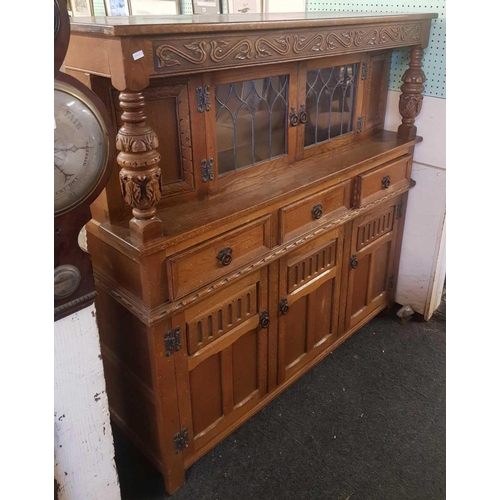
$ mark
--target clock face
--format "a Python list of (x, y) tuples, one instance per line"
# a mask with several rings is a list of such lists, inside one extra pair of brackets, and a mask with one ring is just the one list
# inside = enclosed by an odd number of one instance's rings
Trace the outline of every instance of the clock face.
[(65, 212), (79, 204), (91, 194), (98, 184), (105, 170), (108, 158), (108, 144), (103, 122), (98, 111), (87, 97), (75, 88), (63, 82), (56, 81), (54, 85), (54, 204), (55, 216)]

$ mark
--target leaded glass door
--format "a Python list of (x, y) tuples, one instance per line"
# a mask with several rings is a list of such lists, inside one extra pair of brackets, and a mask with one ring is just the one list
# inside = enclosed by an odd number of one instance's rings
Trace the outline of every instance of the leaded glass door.
[(298, 140), (301, 155), (305, 158), (333, 148), (341, 146), (355, 140), (356, 134), (361, 131), (358, 127), (358, 121), (362, 116), (361, 106), (363, 93), (362, 89), (363, 81), (361, 77), (363, 55), (358, 55), (321, 59), (300, 63), (298, 101), (300, 106), (305, 112), (306, 119), (303, 120), (304, 125), (300, 127)]
[(283, 64), (272, 68), (242, 71), (238, 70), (213, 74), (211, 78), (212, 100), (208, 117), (208, 127), (213, 133), (208, 134), (212, 161), (214, 165), (214, 173), (211, 181), (211, 190), (223, 189), (227, 186), (265, 169), (270, 175), (273, 168), (282, 167), (295, 161), (296, 129), (290, 126), (290, 110), (296, 107), (297, 88), (296, 79), (297, 64)]

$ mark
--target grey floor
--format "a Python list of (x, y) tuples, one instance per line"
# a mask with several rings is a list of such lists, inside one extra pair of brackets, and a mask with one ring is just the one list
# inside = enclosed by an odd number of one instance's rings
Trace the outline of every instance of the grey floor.
[[(406, 325), (400, 325), (394, 312), (379, 315), (189, 469), (186, 475), (186, 484), (171, 497), (180, 500), (279, 500), (298, 499), (324, 500), (445, 500), (445, 393), (446, 387), (445, 336), (446, 300), (428, 323), (414, 316)], [(167, 499), (161, 476), (115, 428), (116, 461), (123, 500)]]

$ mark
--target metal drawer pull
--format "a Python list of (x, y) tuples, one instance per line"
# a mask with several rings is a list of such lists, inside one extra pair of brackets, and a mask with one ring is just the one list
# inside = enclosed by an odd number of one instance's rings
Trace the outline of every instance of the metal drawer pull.
[(312, 210), (311, 212), (314, 220), (315, 219), (319, 219), (321, 218), (323, 214), (322, 209), (322, 205), (320, 204), (316, 204), (318, 205), (314, 205)]
[(390, 177), (391, 176), (387, 175), (383, 177), (381, 183), (382, 181), (382, 185), (383, 189), (387, 189), (390, 185), (391, 181), (390, 182)]
[(232, 260), (232, 249), (229, 247), (224, 247), (224, 248), (220, 250), (216, 257), (221, 263), (224, 267), (230, 264)]

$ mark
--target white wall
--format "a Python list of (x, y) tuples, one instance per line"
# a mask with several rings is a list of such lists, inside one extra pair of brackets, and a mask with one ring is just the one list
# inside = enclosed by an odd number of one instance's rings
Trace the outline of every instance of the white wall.
[(58, 500), (120, 500), (120, 493), (114, 459), (114, 449), (104, 377), (95, 314), (95, 307), (92, 305), (54, 323), (54, 449), (55, 461), (54, 476), (59, 486)]
[[(439, 305), (445, 277), (445, 233), (446, 197), (446, 99), (425, 96), (421, 113), (416, 119), (417, 135), (423, 136), (423, 142), (416, 145), (415, 150), (412, 177), (417, 184), (410, 192), (409, 196), (396, 295), (396, 302), (405, 305), (409, 304), (417, 312), (423, 315), (427, 321)], [(401, 121), (398, 106), (400, 92), (389, 90), (385, 129), (396, 131)]]

